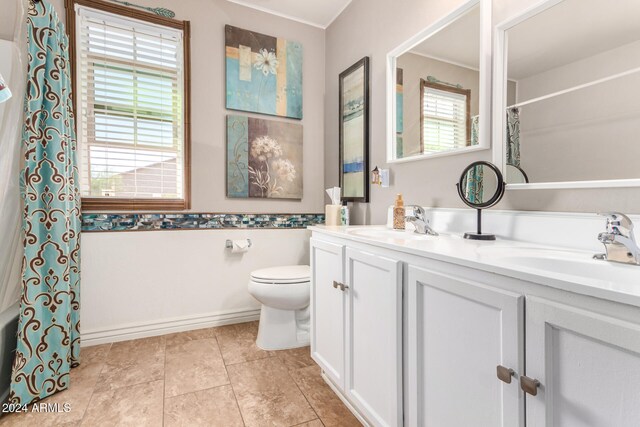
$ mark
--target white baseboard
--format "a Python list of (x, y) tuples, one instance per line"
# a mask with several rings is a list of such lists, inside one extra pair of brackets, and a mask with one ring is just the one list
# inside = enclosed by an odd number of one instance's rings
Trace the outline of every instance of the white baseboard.
[(194, 316), (187, 316), (178, 318), (166, 319), (158, 321), (124, 325), (120, 326), (102, 329), (98, 329), (82, 332), (81, 337), (81, 345), (83, 347), (129, 340), (134, 339), (156, 336), (178, 332), (252, 321), (259, 319), (260, 313), (260, 309), (250, 308), (237, 310), (220, 312)]

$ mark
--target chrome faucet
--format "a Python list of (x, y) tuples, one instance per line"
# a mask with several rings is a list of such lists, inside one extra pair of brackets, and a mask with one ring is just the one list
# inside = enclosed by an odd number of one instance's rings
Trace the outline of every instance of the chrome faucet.
[(421, 206), (415, 205), (410, 205), (406, 207), (413, 209), (413, 215), (408, 215), (405, 217), (406, 221), (414, 225), (415, 227), (415, 233), (424, 234), (435, 236), (438, 236), (438, 233), (430, 227), (429, 221), (426, 217), (425, 210)]
[(605, 246), (606, 254), (602, 254), (594, 255), (594, 259), (602, 259), (615, 262), (640, 265), (640, 248), (635, 240), (633, 231), (634, 225), (630, 218), (622, 213), (614, 212), (610, 213), (599, 214), (607, 218), (606, 228), (606, 232), (599, 233), (598, 240)]

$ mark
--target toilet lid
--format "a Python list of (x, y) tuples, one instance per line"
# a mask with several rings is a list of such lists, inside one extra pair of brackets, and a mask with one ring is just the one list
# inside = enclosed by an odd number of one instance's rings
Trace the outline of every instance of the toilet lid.
[(252, 280), (264, 283), (296, 283), (310, 281), (310, 267), (307, 265), (295, 265), (293, 266), (281, 266), (257, 270), (251, 273)]

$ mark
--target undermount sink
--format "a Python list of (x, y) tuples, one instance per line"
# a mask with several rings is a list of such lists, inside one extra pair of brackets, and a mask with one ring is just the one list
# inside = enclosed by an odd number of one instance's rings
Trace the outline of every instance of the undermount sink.
[(378, 239), (390, 239), (413, 240), (424, 240), (436, 238), (438, 236), (434, 236), (416, 233), (412, 230), (397, 230), (386, 228), (361, 227), (363, 228), (356, 228), (348, 230), (347, 233), (354, 236)]
[(529, 247), (505, 247), (495, 246), (478, 249), (478, 253), (484, 256), (490, 257), (501, 264), (516, 266), (560, 274), (607, 281), (620, 284), (628, 284), (637, 283), (640, 266), (629, 265), (593, 259), (593, 254), (589, 252), (558, 249)]

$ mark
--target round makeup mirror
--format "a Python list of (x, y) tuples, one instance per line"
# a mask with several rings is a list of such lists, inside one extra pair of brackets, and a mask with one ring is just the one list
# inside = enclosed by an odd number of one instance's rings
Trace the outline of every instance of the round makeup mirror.
[(471, 164), (463, 171), (457, 184), (458, 193), (462, 200), (469, 206), (477, 210), (477, 232), (473, 232), (465, 233), (464, 237), (468, 239), (477, 240), (495, 240), (495, 234), (482, 234), (481, 219), (482, 209), (489, 208), (498, 203), (503, 197), (506, 185), (502, 175), (498, 168), (489, 162), (479, 161)]
[(505, 179), (506, 183), (513, 184), (522, 184), (529, 183), (528, 177), (524, 170), (521, 167), (509, 164), (507, 164), (505, 171)]

